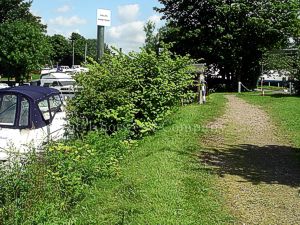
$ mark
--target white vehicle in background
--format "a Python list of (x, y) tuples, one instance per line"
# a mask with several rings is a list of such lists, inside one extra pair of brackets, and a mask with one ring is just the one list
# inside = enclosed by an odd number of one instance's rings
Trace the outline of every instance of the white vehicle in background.
[(55, 89), (37, 86), (19, 86), (0, 90), (0, 161), (8, 161), (12, 156), (25, 154), (30, 150), (29, 146), (33, 147), (37, 150), (41, 150), (41, 146), (50, 140), (56, 140), (64, 138), (64, 128), (66, 124), (66, 115), (63, 109), (63, 106), (59, 91)]

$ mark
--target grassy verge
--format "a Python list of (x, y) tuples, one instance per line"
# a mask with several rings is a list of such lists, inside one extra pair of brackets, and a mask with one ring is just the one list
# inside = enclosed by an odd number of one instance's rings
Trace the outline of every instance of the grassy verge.
[(215, 94), (209, 98), (209, 103), (203, 106), (193, 105), (181, 108), (173, 117), (168, 125), (163, 129), (139, 142), (138, 146), (134, 147), (121, 165), (119, 176), (113, 179), (100, 179), (93, 188), (89, 189), (84, 201), (72, 212), (71, 221), (77, 224), (198, 224), (225, 224), (231, 222), (231, 217), (223, 210), (221, 198), (213, 186), (215, 177), (202, 167), (197, 158), (197, 152), (201, 151), (201, 144), (198, 137), (206, 133), (205, 124), (223, 112), (225, 100), (223, 95)]
[[(276, 86), (272, 86), (264, 85), (263, 88), (265, 90), (267, 90), (274, 91), (282, 90), (286, 87), (279, 86), (281, 87)], [(261, 89), (261, 86), (257, 86), (257, 89)]]
[(296, 147), (300, 147), (300, 106), (299, 108), (300, 102), (300, 98), (298, 97), (287, 95), (276, 95), (260, 96), (260, 93), (249, 93), (245, 94), (238, 95), (242, 98), (248, 101), (248, 102), (262, 106), (271, 116), (275, 122), (279, 125), (282, 130), (282, 134), (286, 134)]
[(223, 207), (223, 200), (214, 187), (215, 176), (210, 173), (199, 162), (197, 154), (201, 149), (200, 137), (206, 133), (205, 124), (223, 112), (225, 100), (223, 95), (215, 94), (210, 97), (208, 104), (202, 106), (196, 105), (181, 107), (157, 133), (137, 142), (135, 147), (123, 139), (128, 135), (120, 133), (111, 137), (98, 132), (92, 132), (79, 140), (73, 140), (49, 145), (42, 157), (34, 154), (26, 160), (26, 164), (22, 165), (16, 161), (10, 168), (0, 166), (0, 224), (199, 224), (226, 224), (231, 222), (231, 218)]

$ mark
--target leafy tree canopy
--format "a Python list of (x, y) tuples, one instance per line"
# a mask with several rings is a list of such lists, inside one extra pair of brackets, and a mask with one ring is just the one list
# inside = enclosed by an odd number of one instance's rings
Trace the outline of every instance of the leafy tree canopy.
[(155, 34), (155, 23), (151, 21), (148, 21), (144, 27), (144, 31), (146, 36), (145, 42), (145, 46), (144, 47), (147, 52), (152, 51), (157, 52), (159, 47), (159, 35), (157, 34)]
[[(77, 33), (73, 32), (69, 38), (67, 38), (61, 35), (56, 34), (48, 37), (51, 47), (52, 51), (51, 56), (51, 60), (52, 64), (65, 65), (72, 66), (73, 48), (74, 44), (74, 64), (77, 65), (83, 64), (85, 61), (85, 49), (87, 54), (86, 56), (95, 60), (96, 60), (97, 56), (97, 39), (87, 39), (81, 35)], [(109, 54), (112, 53), (107, 45), (105, 45), (105, 52)]]
[(49, 54), (49, 45), (45, 36), (42, 31), (40, 26), (37, 23), (36, 25), (22, 20), (16, 20), (18, 21), (8, 22), (0, 25), (0, 73), (1, 73), (9, 77), (15, 77), (18, 82), (28, 76), (30, 71), (35, 70), (39, 68), (40, 63), (44, 63), (44, 61)]
[(41, 24), (41, 20), (40, 17), (35, 16), (30, 12), (30, 8), (32, 3), (32, 1), (16, 0), (0, 0), (0, 24), (1, 24), (8, 21), (12, 21), (16, 20), (21, 19), (25, 21), (40, 25), (44, 30), (45, 32), (46, 26)]
[(244, 0), (200, 0), (196, 1), (188, 0), (158, 0), (164, 6), (156, 10), (163, 14), (168, 23), (166, 27), (161, 32), (164, 42), (174, 42), (173, 50), (179, 53), (184, 54), (188, 53), (195, 58), (204, 58), (208, 65), (215, 65), (220, 71), (221, 75), (225, 78), (232, 80), (233, 85), (237, 81), (241, 81), (249, 85), (254, 86), (260, 73), (260, 61), (264, 52), (273, 48), (277, 48), (287, 45), (289, 37), (294, 37), (299, 30), (299, 15), (300, 7), (299, 0), (256, 0), (252, 1)]
[(51, 59), (52, 63), (62, 65), (68, 65), (72, 60), (72, 48), (71, 44), (65, 37), (61, 35), (55, 34), (55, 35), (48, 37), (49, 42), (51, 46)]
[(49, 46), (44, 34), (46, 26), (42, 25), (39, 17), (34, 16), (30, 11), (32, 1), (16, 0), (0, 0), (0, 74), (10, 77), (15, 77), (17, 81), (26, 78), (31, 70), (35, 70), (39, 68), (39, 66), (49, 56)]

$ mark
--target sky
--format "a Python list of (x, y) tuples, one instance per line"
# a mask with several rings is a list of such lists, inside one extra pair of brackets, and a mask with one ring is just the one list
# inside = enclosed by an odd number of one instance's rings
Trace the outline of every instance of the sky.
[(134, 51), (138, 51), (139, 47), (143, 46), (145, 38), (143, 28), (146, 22), (150, 20), (156, 23), (157, 28), (161, 27), (164, 23), (160, 19), (160, 15), (152, 9), (154, 7), (160, 6), (158, 0), (33, 0), (31, 11), (34, 15), (40, 16), (42, 19), (42, 23), (47, 25), (47, 33), (50, 35), (61, 34), (68, 38), (72, 32), (76, 32), (87, 38), (97, 38), (97, 9), (106, 9), (111, 10), (111, 27), (105, 27), (105, 42), (118, 48), (122, 48), (125, 52)]

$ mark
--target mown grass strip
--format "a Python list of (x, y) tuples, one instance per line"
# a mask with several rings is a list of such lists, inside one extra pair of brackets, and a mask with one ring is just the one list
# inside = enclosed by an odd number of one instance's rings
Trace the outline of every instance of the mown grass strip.
[(299, 108), (300, 102), (300, 97), (287, 95), (273, 94), (265, 96), (261, 96), (260, 93), (248, 93), (239, 95), (238, 96), (247, 101), (254, 104), (259, 105), (268, 112), (271, 116), (273, 120), (280, 128), (282, 132), (288, 139), (292, 141), (295, 147), (300, 147), (300, 106)]
[(200, 106), (194, 105), (183, 107), (173, 116), (168, 125), (154, 135), (150, 136), (139, 142), (138, 146), (134, 147), (122, 164), (119, 178), (99, 180), (95, 186), (89, 190), (86, 198), (76, 209), (72, 214), (72, 221), (77, 224), (225, 224), (232, 222), (232, 218), (226, 213), (222, 205), (222, 198), (214, 187), (215, 175), (210, 174), (199, 162), (197, 154), (201, 149), (200, 137), (206, 133), (205, 124), (223, 113), (225, 98), (220, 94), (215, 94), (210, 96), (208, 104)]

